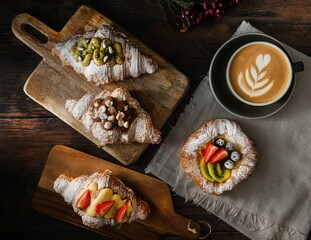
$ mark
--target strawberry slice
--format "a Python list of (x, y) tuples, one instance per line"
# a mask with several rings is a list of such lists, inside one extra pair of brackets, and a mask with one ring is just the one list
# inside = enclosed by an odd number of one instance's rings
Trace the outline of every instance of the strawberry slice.
[(88, 188), (79, 198), (76, 203), (76, 207), (82, 210), (86, 209), (90, 204), (91, 200), (91, 192)]
[(214, 164), (223, 160), (228, 157), (228, 152), (223, 148), (221, 148), (217, 150), (211, 158), (210, 161), (211, 164)]
[(110, 208), (115, 202), (115, 200), (109, 200), (111, 201), (106, 201), (98, 204), (97, 206), (96, 204), (96, 214), (100, 216), (103, 216)]
[(206, 165), (207, 163), (215, 152), (218, 150), (218, 147), (210, 143), (209, 142), (206, 146), (204, 154), (204, 161)]
[(126, 211), (128, 207), (128, 204), (127, 203), (125, 204), (118, 209), (115, 214), (114, 219), (119, 223), (121, 223), (123, 220), (125, 216)]

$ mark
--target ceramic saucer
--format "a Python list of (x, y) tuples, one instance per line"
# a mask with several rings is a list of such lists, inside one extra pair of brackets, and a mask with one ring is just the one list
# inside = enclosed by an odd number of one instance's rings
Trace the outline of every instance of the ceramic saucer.
[(284, 46), (280, 42), (273, 38), (264, 34), (256, 33), (252, 33), (238, 36), (229, 40), (221, 46), (214, 56), (211, 63), (209, 73), (209, 81), (212, 92), (214, 96), (221, 106), (229, 112), (237, 116), (245, 118), (250, 118), (254, 119), (267, 117), (275, 113), (285, 106), (289, 100), (292, 94), (296, 84), (296, 74), (293, 74), (293, 79), (291, 84), (288, 90), (284, 96), (276, 102), (270, 105), (264, 106), (254, 106), (248, 105), (238, 100), (230, 91), (226, 81), (226, 67), (232, 54), (238, 49), (242, 46), (248, 43), (255, 41), (265, 41), (274, 44), (283, 50), (288, 56), (292, 63), (292, 58)]

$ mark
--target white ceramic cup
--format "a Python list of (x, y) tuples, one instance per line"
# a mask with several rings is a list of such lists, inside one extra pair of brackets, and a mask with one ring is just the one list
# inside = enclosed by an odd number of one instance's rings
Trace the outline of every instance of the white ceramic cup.
[[(290, 87), (293, 80), (293, 69), (291, 61), (288, 56), (282, 49), (275, 45), (268, 42), (262, 41), (255, 41), (244, 45), (237, 49), (230, 58), (226, 68), (226, 78), (227, 84), (232, 94), (243, 103), (254, 106), (264, 106), (272, 104), (276, 102), (283, 97)], [(270, 101), (262, 103), (258, 103), (249, 101), (241, 97), (234, 89), (231, 83), (230, 78), (230, 74), (229, 74), (233, 59), (234, 59), (237, 54), (245, 48), (256, 44), (261, 44), (266, 45), (272, 47), (278, 51), (284, 58), (288, 66), (289, 73), (290, 79), (287, 80), (287, 84), (286, 86), (281, 93), (277, 97)]]

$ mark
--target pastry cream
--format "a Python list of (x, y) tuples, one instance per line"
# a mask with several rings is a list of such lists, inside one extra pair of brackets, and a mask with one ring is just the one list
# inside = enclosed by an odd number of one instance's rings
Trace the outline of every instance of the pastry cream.
[(96, 198), (91, 200), (91, 204), (90, 205), (86, 210), (86, 214), (92, 217), (96, 216), (96, 207), (99, 203), (111, 200), (113, 193), (111, 189), (110, 188), (106, 188), (101, 190)]
[(122, 206), (126, 203), (128, 203), (128, 206), (123, 222), (125, 222), (129, 219), (132, 209), (131, 203), (125, 199), (121, 199), (120, 195), (116, 194), (113, 194), (112, 189), (108, 188), (106, 188), (102, 189), (97, 195), (98, 190), (98, 186), (97, 182), (92, 182), (87, 188), (82, 190), (79, 195), (81, 195), (88, 188), (91, 192), (91, 203), (89, 207), (85, 210), (85, 212), (88, 216), (93, 217), (97, 216), (96, 211), (96, 206), (101, 203), (107, 201), (114, 200), (115, 202), (104, 216), (106, 218), (114, 218), (116, 211)]
[(109, 200), (114, 200), (115, 202), (112, 206), (104, 216), (106, 217), (104, 218), (114, 218), (115, 214), (119, 207), (123, 206), (126, 202), (126, 200), (122, 200), (120, 196), (121, 195), (115, 194), (113, 194), (111, 199)]

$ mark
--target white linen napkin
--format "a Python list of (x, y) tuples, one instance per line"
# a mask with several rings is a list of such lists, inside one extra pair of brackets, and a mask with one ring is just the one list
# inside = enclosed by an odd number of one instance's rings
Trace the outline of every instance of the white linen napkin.
[[(291, 48), (287, 47), (294, 61), (304, 61), (305, 71), (298, 74), (296, 87), (291, 98), (285, 107), (272, 116), (262, 119), (254, 120), (239, 118), (227, 112), (220, 106), (212, 95), (208, 81), (208, 77), (204, 78), (194, 93), (190, 102), (180, 116), (176, 125), (172, 129), (145, 171), (153, 174), (170, 185), (176, 193), (209, 211), (241, 232), (252, 239), (289, 239), (298, 240), (307, 238), (311, 224), (311, 78), (311, 58)], [(203, 193), (197, 185), (185, 174), (180, 165), (180, 151), (185, 139), (205, 121), (212, 118), (228, 118), (237, 122), (246, 134), (255, 141), (260, 156), (256, 167), (251, 177), (242, 182), (232, 190), (219, 196), (215, 196)], [(243, 21), (236, 31), (235, 35), (254, 32), (259, 32), (256, 28), (252, 27), (250, 23)]]

